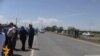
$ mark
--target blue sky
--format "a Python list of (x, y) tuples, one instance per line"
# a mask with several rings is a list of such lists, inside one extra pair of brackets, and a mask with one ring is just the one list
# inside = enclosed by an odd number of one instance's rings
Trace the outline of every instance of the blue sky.
[[(16, 18), (20, 19), (19, 20), (19, 21), (21, 20), (25, 20), (21, 22), (26, 22), (27, 20), (27, 24), (29, 22), (35, 23), (34, 24), (38, 23), (39, 24), (41, 20), (46, 23), (43, 24), (49, 23), (45, 21), (47, 21), (51, 20), (48, 25), (51, 25), (49, 24), (53, 25), (51, 21), (52, 21), (57, 23), (54, 23), (60, 26), (64, 26), (66, 28), (70, 26), (73, 26), (80, 29), (91, 30), (100, 30), (100, 24), (99, 26), (100, 16), (100, 0), (0, 0), (0, 15), (2, 22), (5, 18), (5, 22), (6, 21), (10, 22), (12, 19), (12, 21)], [(53, 20), (54, 18), (54, 21)]]

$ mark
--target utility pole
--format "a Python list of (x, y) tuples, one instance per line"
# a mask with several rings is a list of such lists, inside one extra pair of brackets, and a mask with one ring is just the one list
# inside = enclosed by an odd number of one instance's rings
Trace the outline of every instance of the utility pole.
[(18, 20), (16, 17), (16, 25), (17, 27)]

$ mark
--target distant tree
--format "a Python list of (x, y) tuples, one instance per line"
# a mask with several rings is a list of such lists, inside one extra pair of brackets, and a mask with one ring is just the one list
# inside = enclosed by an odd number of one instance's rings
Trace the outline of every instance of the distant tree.
[(59, 32), (57, 33), (60, 33), (64, 30), (63, 27), (59, 27), (57, 31)]
[(79, 37), (79, 33), (80, 35), (79, 30), (80, 29), (77, 29), (73, 27), (68, 27), (68, 35), (74, 36), (75, 38)]
[(57, 26), (55, 25), (51, 27), (51, 28), (53, 32), (57, 30)]
[(45, 28), (46, 31), (51, 31), (51, 27), (48, 26), (46, 27)]
[(73, 27), (68, 27), (68, 35), (74, 35), (75, 28)]
[(68, 27), (68, 30), (73, 31), (77, 28), (72, 27)]

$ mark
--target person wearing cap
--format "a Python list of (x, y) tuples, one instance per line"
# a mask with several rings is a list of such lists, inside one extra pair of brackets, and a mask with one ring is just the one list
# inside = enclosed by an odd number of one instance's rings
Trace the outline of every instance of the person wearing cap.
[(6, 38), (4, 33), (3, 30), (2, 32), (3, 28), (2, 24), (0, 24), (0, 56), (2, 56), (1, 51), (2, 53), (2, 49), (4, 45), (5, 39)]

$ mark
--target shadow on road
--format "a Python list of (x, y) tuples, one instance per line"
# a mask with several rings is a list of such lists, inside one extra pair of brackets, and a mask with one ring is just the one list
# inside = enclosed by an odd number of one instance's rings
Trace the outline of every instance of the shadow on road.
[(23, 56), (18, 54), (17, 54), (13, 54), (13, 56)]
[(23, 52), (27, 52), (32, 50), (27, 50), (27, 49)]
[(14, 49), (14, 51), (23, 51), (20, 49)]
[[(18, 49), (14, 49), (14, 51), (22, 51), (24, 50)], [(32, 51), (27, 49), (23, 52), (25, 52)]]
[(31, 48), (34, 50), (41, 50), (38, 48)]

